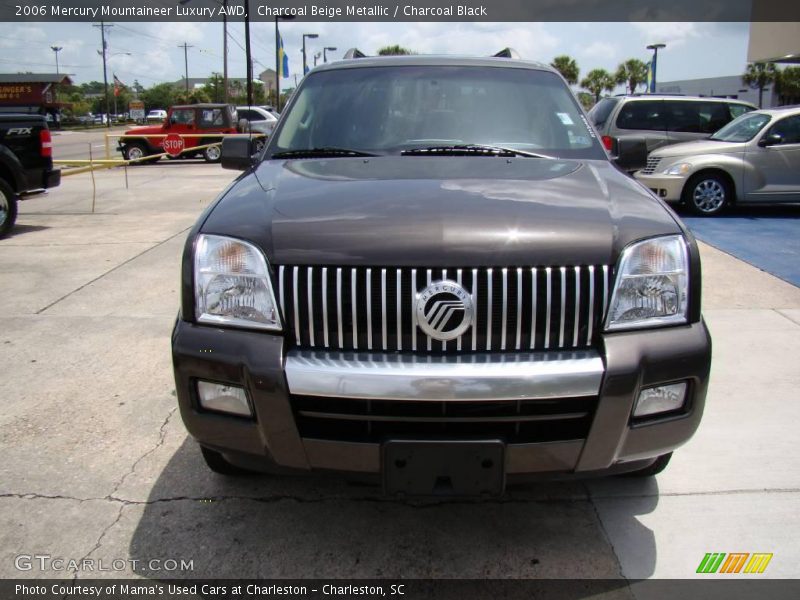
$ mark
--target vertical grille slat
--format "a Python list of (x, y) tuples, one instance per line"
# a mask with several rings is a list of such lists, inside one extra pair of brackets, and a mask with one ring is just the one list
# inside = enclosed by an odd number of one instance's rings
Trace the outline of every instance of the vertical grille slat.
[[(612, 272), (607, 265), (581, 265), (533, 267), (431, 268), (309, 266), (279, 265), (275, 273), (280, 309), (292, 343), (299, 347), (390, 352), (502, 352), (586, 347), (595, 344), (601, 321), (610, 301)], [(432, 283), (446, 279), (456, 281), (471, 295), (474, 309), (472, 324), (463, 334), (448, 343), (433, 339), (418, 327), (415, 306), (418, 293)]]
[(574, 267), (575, 273), (575, 298), (574, 305), (575, 309), (574, 313), (573, 336), (573, 341), (572, 346), (577, 348), (578, 344), (580, 322), (581, 283), (581, 268), (577, 266)]
[(324, 347), (329, 348), (329, 335), (328, 312), (328, 290), (327, 277), (328, 269), (323, 267), (322, 272), (322, 295), (323, 317), (323, 333)]
[(368, 268), (366, 274), (366, 280), (367, 300), (366, 304), (367, 314), (367, 349), (372, 350), (372, 270)]
[(342, 295), (342, 269), (337, 267), (336, 274), (336, 290), (337, 312), (337, 322), (338, 344), (340, 349), (344, 348), (343, 329)]
[(546, 278), (546, 310), (545, 337), (544, 348), (549, 350), (550, 344), (551, 316), (552, 302), (552, 273), (551, 268), (545, 268)]
[(412, 268), (411, 272), (410, 303), (410, 307), (412, 330), (412, 351), (416, 352), (417, 348), (417, 321), (415, 305), (417, 290), (417, 270)]
[(387, 306), (386, 273), (386, 269), (381, 269), (381, 324), (382, 346), (383, 351), (387, 350)]
[(515, 350), (521, 350), (522, 315), (522, 269), (517, 267), (517, 309), (516, 332), (516, 339)]

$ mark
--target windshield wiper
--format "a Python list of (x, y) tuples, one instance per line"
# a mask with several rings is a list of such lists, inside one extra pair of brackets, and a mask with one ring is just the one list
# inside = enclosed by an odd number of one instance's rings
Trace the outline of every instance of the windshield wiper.
[(345, 148), (331, 147), (319, 147), (315, 148), (299, 149), (283, 151), (272, 154), (272, 158), (278, 159), (285, 158), (306, 158), (329, 157), (371, 157), (377, 155), (361, 151)]
[(554, 159), (554, 157), (546, 155), (505, 147), (492, 145), (471, 143), (471, 144), (446, 145), (430, 146), (410, 149), (401, 151), (401, 155), (424, 156), (436, 155), (465, 156), (478, 155), (503, 157), (520, 156), (547, 159)]

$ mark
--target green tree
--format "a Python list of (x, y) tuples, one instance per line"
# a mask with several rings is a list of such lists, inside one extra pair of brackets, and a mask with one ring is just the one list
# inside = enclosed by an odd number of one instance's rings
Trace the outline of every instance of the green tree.
[(587, 111), (592, 108), (595, 103), (594, 97), (591, 93), (581, 91), (577, 93), (577, 97), (579, 101), (583, 108)]
[(399, 55), (408, 55), (413, 54), (413, 52), (396, 44), (392, 45), (383, 47), (378, 50), (378, 55), (382, 56)]
[(777, 83), (778, 90), (780, 94), (781, 105), (788, 105), (800, 103), (800, 67), (787, 67), (781, 71)]
[(586, 89), (594, 96), (595, 102), (598, 102), (603, 91), (612, 91), (617, 83), (616, 79), (604, 69), (594, 69), (587, 74), (587, 76), (580, 82), (580, 86)]
[(779, 76), (779, 72), (773, 63), (750, 63), (742, 77), (742, 83), (754, 89), (758, 89), (759, 94), (758, 105), (760, 109), (762, 107), (763, 93), (764, 89), (771, 83), (776, 82)]
[(637, 87), (641, 84), (647, 82), (648, 67), (646, 63), (638, 59), (630, 59), (619, 65), (615, 74), (616, 83), (621, 84), (626, 84), (630, 94), (635, 93)]
[(570, 85), (574, 85), (578, 83), (579, 77), (579, 69), (575, 60), (566, 55), (561, 55), (554, 58), (550, 65), (552, 67), (558, 71)]
[(140, 99), (144, 101), (146, 110), (159, 109), (167, 109), (176, 103), (177, 93), (175, 86), (171, 83), (163, 83), (155, 85), (150, 88), (143, 91), (140, 95)]
[(224, 79), (221, 74), (214, 72), (209, 78), (207, 83), (204, 87), (208, 94), (211, 102), (220, 103), (225, 101)]

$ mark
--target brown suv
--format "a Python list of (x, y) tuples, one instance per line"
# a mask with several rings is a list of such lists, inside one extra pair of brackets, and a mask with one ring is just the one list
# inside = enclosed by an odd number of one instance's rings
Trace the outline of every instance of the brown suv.
[(703, 410), (711, 356), (710, 338), (700, 312), (700, 259), (693, 236), (659, 199), (614, 168), (563, 78), (546, 65), (500, 58), (410, 57), (359, 58), (320, 66), (303, 79), (258, 161), (252, 158), (252, 141), (241, 135), (224, 141), (222, 167), (247, 169), (206, 211), (188, 236), (183, 258), (181, 311), (171, 338), (180, 414), (211, 469), (225, 473), (252, 470), (338, 471), (373, 476), (391, 494), (497, 494), (508, 481), (555, 473), (657, 473), (697, 428)]

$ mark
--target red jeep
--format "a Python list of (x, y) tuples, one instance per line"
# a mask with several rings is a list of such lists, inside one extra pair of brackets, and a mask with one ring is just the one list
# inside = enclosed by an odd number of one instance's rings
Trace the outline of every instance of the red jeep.
[[(196, 104), (175, 106), (171, 107), (163, 124), (134, 127), (127, 131), (119, 140), (118, 150), (122, 152), (124, 158), (130, 160), (164, 152), (163, 145), (165, 137), (126, 137), (130, 136), (143, 136), (149, 134), (188, 134), (237, 133), (236, 107), (226, 104)], [(221, 153), (221, 146), (212, 146), (195, 152), (185, 151), (180, 157), (190, 158), (201, 154), (207, 162), (219, 162)], [(183, 137), (184, 148), (190, 148), (220, 141), (220, 137), (212, 136), (208, 138), (200, 137)], [(142, 162), (156, 162), (157, 158)]]

